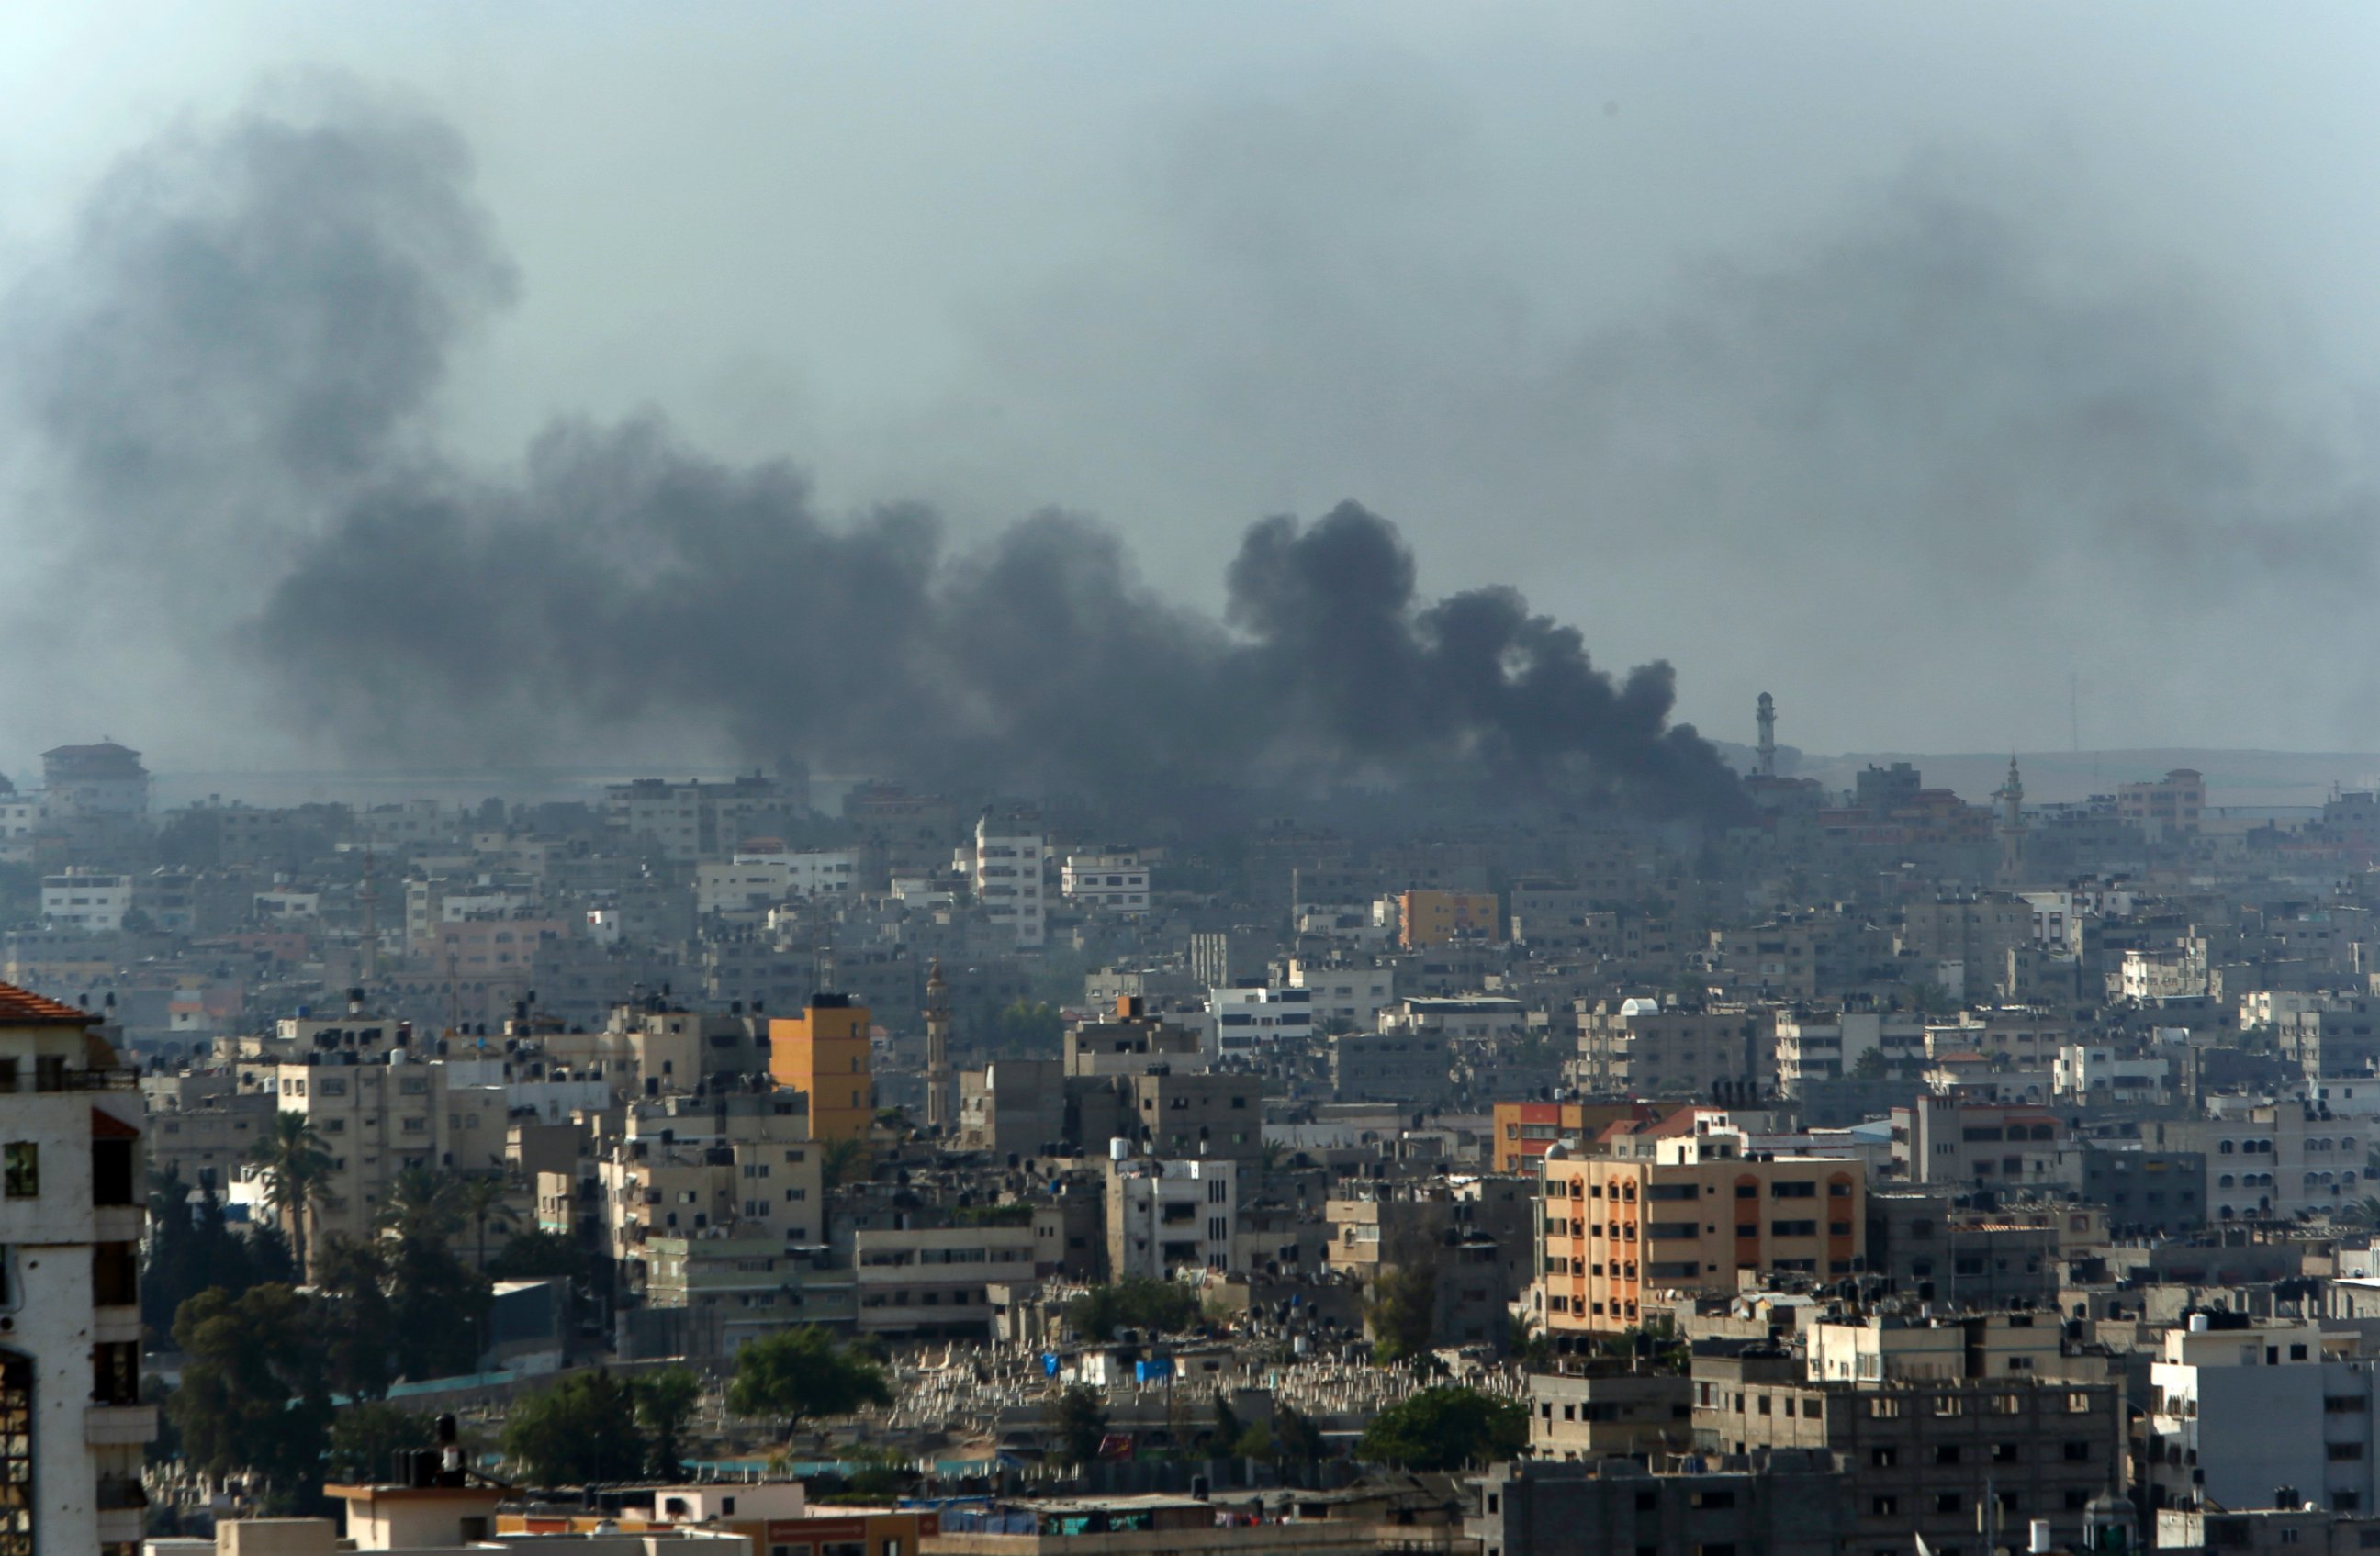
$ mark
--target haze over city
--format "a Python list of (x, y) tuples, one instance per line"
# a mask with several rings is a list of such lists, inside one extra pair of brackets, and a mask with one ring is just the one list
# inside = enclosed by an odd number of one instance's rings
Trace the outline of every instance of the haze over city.
[(0, 539), (13, 634), (0, 718), (0, 1556), (2356, 1556), (2380, 1549), (2380, 710), (2374, 649), (2380, 14), (2367, 6), (1547, 3), (259, 4), (21, 4), (0, 10)]
[[(2223, 7), (2177, 7), (2146, 30), (2112, 13), (1877, 6), (1206, 7), (1188, 17), (1036, 7), (833, 14), (714, 6), (690, 20), (636, 6), (349, 9), (227, 6), (128, 28), (41, 6), (0, 19), (0, 325), (8, 347), (0, 445), (15, 550), (61, 653), (6, 694), (28, 746), (136, 730), (162, 768), (313, 767), (403, 756), (502, 763), (528, 731), (545, 754), (601, 757), (617, 711), (722, 763), (829, 741), (801, 719), (756, 718), (674, 612), (734, 630), (761, 601), (713, 609), (696, 596), (751, 577), (704, 502), (759, 501), (828, 549), (770, 557), (833, 578), (783, 615), (771, 674), (789, 700), (864, 724), (878, 679), (827, 666), (835, 609), (876, 609), (848, 573), (877, 537), (902, 549), (909, 589), (966, 621), (1011, 680), (1067, 657), (964, 595), (1025, 521), (1062, 512), (1096, 537), (1025, 562), (1036, 587), (1111, 611), (1104, 625), (1236, 634), (1225, 572), (1249, 525), (1361, 502), (1413, 547), (1418, 601), (1513, 583), (1605, 669), (1674, 665), (1680, 718), (1739, 742), (1755, 692), (1781, 695), (1806, 751), (2196, 747), (2360, 751), (2376, 742), (2364, 653), (2302, 654), (2286, 621), (2350, 621), (2371, 573), (2370, 310), (2361, 285), (2373, 137), (2360, 99), (2375, 22), (2354, 7), (2310, 8), (2280, 30)], [(614, 610), (659, 623), (625, 674)]]

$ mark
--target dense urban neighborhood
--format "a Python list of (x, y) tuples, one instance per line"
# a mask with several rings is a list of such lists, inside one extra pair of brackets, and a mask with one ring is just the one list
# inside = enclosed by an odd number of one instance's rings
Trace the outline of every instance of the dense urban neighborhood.
[(1462, 796), (1310, 795), (1278, 814), (1165, 823), (1088, 802), (980, 800), (803, 769), (596, 782), (573, 798), (156, 806), (140, 754), (113, 742), (58, 748), (1, 810), (0, 1128), (5, 1162), (0, 1550), (313, 1551), (539, 1545), (843, 1556), (1445, 1551), (1450, 1556), (1876, 1556), (1909, 1551), (2359, 1549), (2380, 1543), (2380, 800), (2354, 791), (2287, 814), (2232, 806), (2185, 769), (2071, 803), (2029, 802), (2018, 760), (1992, 795), (1958, 796), (1907, 764), (1867, 766), (1846, 790), (1791, 775), (1765, 698), (1731, 818), (1663, 821)]

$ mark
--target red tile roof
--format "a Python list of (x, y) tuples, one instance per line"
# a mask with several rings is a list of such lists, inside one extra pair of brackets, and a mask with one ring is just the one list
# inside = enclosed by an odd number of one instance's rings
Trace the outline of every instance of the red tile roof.
[(66, 1025), (91, 1026), (99, 1019), (90, 1011), (63, 1004), (12, 984), (0, 983), (0, 1025)]

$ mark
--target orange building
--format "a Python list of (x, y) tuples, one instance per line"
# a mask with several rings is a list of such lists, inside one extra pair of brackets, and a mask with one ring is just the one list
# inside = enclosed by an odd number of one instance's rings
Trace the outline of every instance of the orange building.
[(1735, 1291), (1740, 1270), (1840, 1278), (1862, 1267), (1864, 1250), (1864, 1170), (1851, 1159), (1741, 1154), (1741, 1135), (1712, 1133), (1661, 1140), (1655, 1159), (1574, 1158), (1559, 1152), (1544, 1159), (1539, 1247), (1548, 1332), (1608, 1333), (1629, 1330), (1670, 1295)]
[(1616, 1122), (1651, 1122), (1661, 1114), (1658, 1105), (1637, 1102), (1498, 1102), (1493, 1108), (1493, 1170), (1500, 1175), (1531, 1170), (1557, 1140), (1567, 1138), (1589, 1142)]
[(779, 1084), (804, 1092), (808, 1098), (811, 1139), (820, 1141), (865, 1140), (873, 1118), (874, 1106), (870, 1056), (871, 1012), (842, 994), (814, 994), (808, 1008), (798, 1017), (770, 1020), (771, 1074)]
[(1500, 939), (1499, 899), (1494, 894), (1430, 890), (1411, 890), (1399, 894), (1401, 942), (1408, 949), (1447, 943), (1458, 939)]

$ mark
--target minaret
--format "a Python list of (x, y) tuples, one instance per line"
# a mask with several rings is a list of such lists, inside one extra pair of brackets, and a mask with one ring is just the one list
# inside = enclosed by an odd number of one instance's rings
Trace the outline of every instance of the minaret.
[(2002, 814), (1998, 829), (2000, 840), (2000, 874), (2003, 885), (2014, 885), (2022, 879), (2025, 866), (2026, 825), (2022, 813), (2023, 790), (2016, 756), (2012, 753), (2006, 782), (1993, 796), (2001, 803)]
[(949, 1129), (951, 1078), (948, 1052), (950, 1019), (946, 983), (937, 956), (931, 963), (927, 986), (926, 1029), (927, 1032), (927, 1078), (928, 1090), (926, 1121), (929, 1131), (939, 1136)]
[(1759, 694), (1757, 705), (1758, 744), (1757, 749), (1758, 759), (1757, 775), (1763, 778), (1774, 778), (1776, 748), (1775, 736), (1775, 703), (1771, 694), (1766, 692)]

